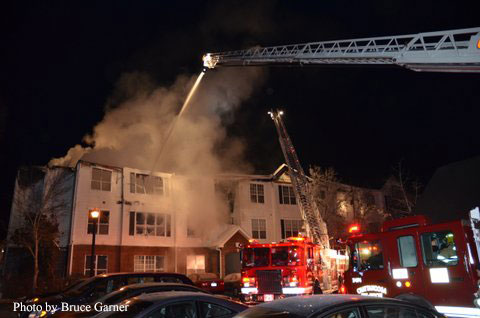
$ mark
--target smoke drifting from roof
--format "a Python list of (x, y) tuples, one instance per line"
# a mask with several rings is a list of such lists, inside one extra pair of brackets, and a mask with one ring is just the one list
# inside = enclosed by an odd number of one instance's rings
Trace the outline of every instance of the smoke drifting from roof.
[[(177, 114), (196, 77), (183, 75), (178, 77), (170, 87), (153, 87), (145, 78), (145, 74), (133, 73), (124, 75), (119, 81), (116, 91), (107, 106), (107, 111), (102, 121), (94, 127), (93, 133), (85, 136), (83, 141), (85, 146), (77, 145), (70, 149), (65, 157), (52, 159), (48, 165), (74, 166), (79, 159), (117, 166), (127, 166), (141, 169), (170, 172), (191, 175), (213, 175), (223, 172), (248, 171), (249, 167), (242, 159), (244, 145), (241, 140), (228, 138), (221, 120), (241, 104), (263, 80), (263, 72), (255, 67), (242, 69), (224, 69), (207, 73), (193, 97), (187, 110), (179, 120), (162, 156), (154, 168), (153, 164), (166, 132)], [(125, 101), (115, 105), (119, 95)]]

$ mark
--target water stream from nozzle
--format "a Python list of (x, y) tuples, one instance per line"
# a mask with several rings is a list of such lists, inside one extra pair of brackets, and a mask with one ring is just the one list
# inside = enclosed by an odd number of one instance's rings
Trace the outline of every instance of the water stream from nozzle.
[(159, 161), (168, 142), (174, 130), (178, 120), (182, 115), (189, 105), (190, 101), (194, 94), (202, 79), (205, 74), (205, 71), (202, 71), (197, 78), (195, 82), (187, 96), (178, 115), (174, 119), (168, 130), (162, 143), (161, 144), (159, 151), (154, 161), (151, 171), (150, 175), (152, 175), (154, 171), (156, 165)]

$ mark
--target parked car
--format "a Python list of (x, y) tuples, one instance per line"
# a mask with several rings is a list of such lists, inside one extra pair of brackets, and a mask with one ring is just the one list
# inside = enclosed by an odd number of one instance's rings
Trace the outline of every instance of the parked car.
[(91, 302), (90, 303), (92, 310), (89, 310), (81, 312), (64, 312), (60, 310), (54, 312), (46, 313), (38, 312), (35, 318), (43, 317), (66, 318), (78, 318), (83, 317), (83, 318), (95, 316), (98, 312), (94, 310), (95, 304), (110, 305), (118, 304), (124, 300), (127, 299), (144, 294), (169, 291), (185, 291), (206, 293), (205, 291), (193, 285), (182, 284), (178, 283), (141, 283), (139, 284), (128, 285), (119, 289)]
[[(60, 303), (75, 304), (86, 304), (124, 286), (138, 283), (157, 282), (166, 282), (181, 283), (189, 285), (194, 285), (190, 279), (184, 275), (175, 273), (156, 273), (150, 272), (146, 273), (140, 272), (134, 272), (132, 273), (115, 273), (98, 275), (87, 279), (80, 283), (57, 294), (41, 295), (30, 298), (25, 301), (26, 304), (43, 304), (47, 303), (51, 305), (55, 305)], [(31, 312), (22, 312), (19, 318), (32, 318), (36, 315), (30, 316)]]
[(94, 318), (158, 318), (214, 318), (229, 318), (248, 308), (246, 305), (217, 296), (204, 293), (192, 292), (166, 292), (147, 294), (128, 299), (118, 305), (128, 305), (127, 311), (123, 312), (118, 311), (104, 312)]
[(220, 280), (217, 275), (213, 273), (198, 273), (196, 274), (192, 274), (188, 276), (194, 283), (196, 286), (212, 293), (224, 293), (224, 282), (221, 278)]
[(224, 280), (224, 286), (225, 294), (227, 294), (234, 297), (239, 297), (241, 290), (241, 273), (232, 273), (227, 275), (226, 275), (223, 280)]
[(396, 318), (446, 318), (442, 314), (438, 313), (435, 309), (396, 299), (375, 297), (371, 296), (349, 295), (329, 294), (331, 295), (316, 295), (291, 297), (260, 304), (236, 315), (235, 318), (258, 318), (262, 317), (289, 318), (383, 318), (387, 317)]

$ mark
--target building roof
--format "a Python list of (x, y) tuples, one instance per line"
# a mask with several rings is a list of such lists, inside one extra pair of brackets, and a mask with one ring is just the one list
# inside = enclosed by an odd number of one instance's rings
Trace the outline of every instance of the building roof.
[(226, 229), (215, 239), (211, 241), (209, 245), (216, 248), (223, 248), (226, 243), (237, 233), (240, 233), (247, 241), (251, 238), (240, 226), (236, 225), (227, 225)]
[(463, 218), (468, 218), (468, 212), (475, 207), (480, 206), (480, 155), (469, 159), (449, 164), (437, 169), (433, 176), (427, 185), (415, 208), (416, 214), (427, 214), (434, 222), (448, 221)]

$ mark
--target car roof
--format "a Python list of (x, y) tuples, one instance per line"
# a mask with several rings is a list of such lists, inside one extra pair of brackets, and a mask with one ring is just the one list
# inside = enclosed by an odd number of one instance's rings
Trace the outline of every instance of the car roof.
[[(182, 291), (166, 291), (162, 292), (157, 292), (139, 295), (131, 299), (137, 299), (145, 301), (155, 302), (172, 298), (178, 299), (196, 297), (196, 298), (201, 297), (223, 301), (228, 301), (239, 304), (238, 302), (232, 301), (221, 296), (202, 292)], [(241, 304), (246, 307), (248, 306)]]
[(371, 296), (351, 295), (332, 294), (328, 295), (315, 295), (291, 297), (286, 298), (272, 302), (265, 303), (255, 306), (258, 307), (262, 307), (281, 311), (285, 311), (302, 316), (307, 316), (314, 313), (336, 307), (340, 305), (352, 305), (356, 304), (360, 305), (379, 303), (396, 305), (400, 304), (426, 310), (428, 311), (429, 309), (407, 302), (390, 298), (380, 298)]
[(140, 283), (127, 285), (122, 287), (122, 290), (129, 289), (133, 290), (136, 289), (140, 289), (152, 287), (171, 286), (177, 286), (182, 287), (184, 286), (190, 288), (198, 288), (192, 285), (188, 284), (179, 283), (159, 282), (150, 282), (146, 283)]
[(167, 276), (184, 277), (188, 277), (185, 275), (177, 273), (165, 272), (116, 272), (114, 273), (109, 273), (97, 275), (96, 277), (102, 277), (123, 276), (140, 276), (144, 275), (153, 276)]

